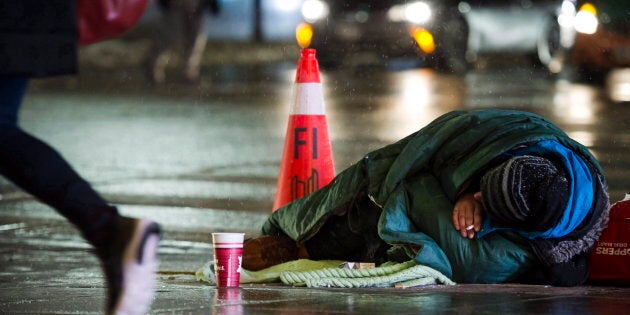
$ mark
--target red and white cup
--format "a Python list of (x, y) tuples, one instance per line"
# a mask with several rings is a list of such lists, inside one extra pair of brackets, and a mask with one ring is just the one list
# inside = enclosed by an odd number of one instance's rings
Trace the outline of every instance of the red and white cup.
[(244, 233), (212, 233), (214, 252), (214, 265), (217, 287), (238, 287), (240, 282), (240, 275), (243, 253)]

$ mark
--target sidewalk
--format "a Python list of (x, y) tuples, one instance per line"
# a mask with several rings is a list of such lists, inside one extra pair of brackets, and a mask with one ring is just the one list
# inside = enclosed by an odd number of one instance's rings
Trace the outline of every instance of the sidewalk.
[[(159, 270), (156, 297), (150, 314), (412, 314), (627, 314), (630, 309), (630, 287), (583, 286), (568, 288), (544, 286), (509, 284), (492, 285), (460, 284), (452, 286), (439, 285), (404, 289), (386, 288), (342, 289), (330, 288), (314, 289), (287, 286), (280, 284), (244, 284), (234, 289), (220, 289), (195, 280), (194, 272), (211, 258), (208, 230), (235, 229), (230, 226), (219, 228), (211, 224), (225, 214), (220, 210), (213, 210), (182, 212), (183, 208), (167, 207), (157, 210), (153, 207), (124, 206), (121, 211), (127, 215), (144, 216), (150, 211), (165, 228), (165, 233), (159, 254), (161, 262)], [(7, 314), (102, 314), (105, 292), (105, 287), (97, 260), (89, 252), (89, 247), (65, 220), (34, 201), (9, 203), (0, 208), (0, 226), (4, 227), (0, 235), (0, 272), (0, 309)], [(251, 212), (232, 211), (231, 221), (256, 226), (262, 218), (261, 214), (253, 217)], [(199, 224), (181, 226), (170, 224), (172, 218), (185, 216)], [(31, 214), (26, 216), (20, 210)]]
[[(202, 67), (230, 64), (251, 65), (278, 62), (288, 62), (295, 63), (299, 55), (300, 48), (295, 43), (287, 42), (264, 42), (260, 43), (227, 41), (215, 41), (207, 43), (201, 62)], [(150, 39), (136, 38), (113, 39), (80, 48), (80, 63), (82, 68), (98, 68), (102, 70), (118, 68), (140, 67), (152, 48)], [(169, 67), (173, 67), (181, 62), (181, 52), (174, 52), (169, 63)]]

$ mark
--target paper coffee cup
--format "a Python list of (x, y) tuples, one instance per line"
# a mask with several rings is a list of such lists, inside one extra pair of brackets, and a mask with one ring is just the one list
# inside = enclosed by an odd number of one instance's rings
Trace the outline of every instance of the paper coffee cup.
[(214, 265), (217, 287), (238, 287), (240, 282), (240, 274), (242, 261), (243, 251), (244, 233), (212, 233), (214, 252)]

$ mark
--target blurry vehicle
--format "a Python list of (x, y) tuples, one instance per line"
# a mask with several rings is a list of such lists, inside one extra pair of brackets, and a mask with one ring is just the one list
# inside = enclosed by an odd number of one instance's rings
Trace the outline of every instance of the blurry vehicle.
[(297, 34), (299, 44), (304, 47), (309, 46), (316, 49), (319, 62), (324, 67), (335, 67), (352, 60), (377, 59), (385, 64), (390, 58), (411, 57), (420, 59), (425, 58), (438, 68), (448, 71), (465, 71), (466, 27), (464, 19), (457, 11), (457, 7), (448, 1), (433, 1), (383, 0), (374, 1), (366, 0), (304, 0), (302, 12), (305, 23), (298, 25)]
[(599, 80), (603, 79), (609, 71), (618, 68), (630, 67), (630, 0), (593, 0), (588, 2), (580, 0), (577, 4), (578, 10), (574, 20), (576, 35), (575, 42), (572, 48), (570, 61), (577, 69), (580, 74)]
[(572, 27), (568, 21), (575, 15), (575, 6), (571, 0), (471, 0), (458, 3), (459, 10), (465, 17), (469, 27), (467, 61), (474, 62), (481, 55), (513, 54), (518, 55), (530, 55), (533, 62), (547, 67), (552, 72), (560, 72), (568, 51), (573, 44), (575, 33)]
[(377, 1), (363, 0), (304, 0), (302, 13), (305, 23), (300, 24), (296, 30), (299, 44), (317, 49), (319, 62), (325, 66), (337, 66), (343, 64), (347, 57), (361, 59), (367, 54), (386, 60), (393, 57), (416, 56), (428, 66), (442, 71), (459, 73), (464, 72), (480, 55), (501, 53), (530, 54), (539, 62), (551, 68), (555, 64), (560, 64), (566, 50), (572, 45), (573, 33), (571, 27), (560, 24), (563, 15), (574, 16), (575, 10), (574, 5), (563, 5), (567, 0), (541, 0), (534, 2), (527, 0), (472, 0), (468, 1), (436, 0), (381, 0)]

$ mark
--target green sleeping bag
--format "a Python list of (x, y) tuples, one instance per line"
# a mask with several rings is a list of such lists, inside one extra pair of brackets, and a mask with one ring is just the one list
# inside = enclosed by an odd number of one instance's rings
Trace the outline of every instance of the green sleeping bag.
[[(314, 237), (332, 216), (347, 216), (349, 221), (356, 220), (356, 215), (348, 215), (350, 208), (366, 202), (379, 209), (377, 221), (378, 237), (420, 263), (435, 269), (459, 283), (494, 283), (509, 282), (540, 266), (540, 262), (527, 241), (510, 232), (496, 232), (475, 240), (464, 239), (452, 226), (451, 213), (457, 195), (470, 179), (480, 175), (492, 160), (516, 146), (546, 140), (554, 140), (577, 152), (593, 165), (600, 166), (586, 148), (571, 139), (551, 122), (531, 113), (509, 110), (477, 110), (451, 112), (440, 117), (417, 132), (395, 143), (367, 154), (364, 158), (337, 175), (331, 183), (306, 197), (296, 200), (273, 213), (263, 227), (263, 234), (273, 235), (283, 233), (299, 242), (304, 242)], [(403, 261), (404, 257), (396, 257), (396, 261)]]

